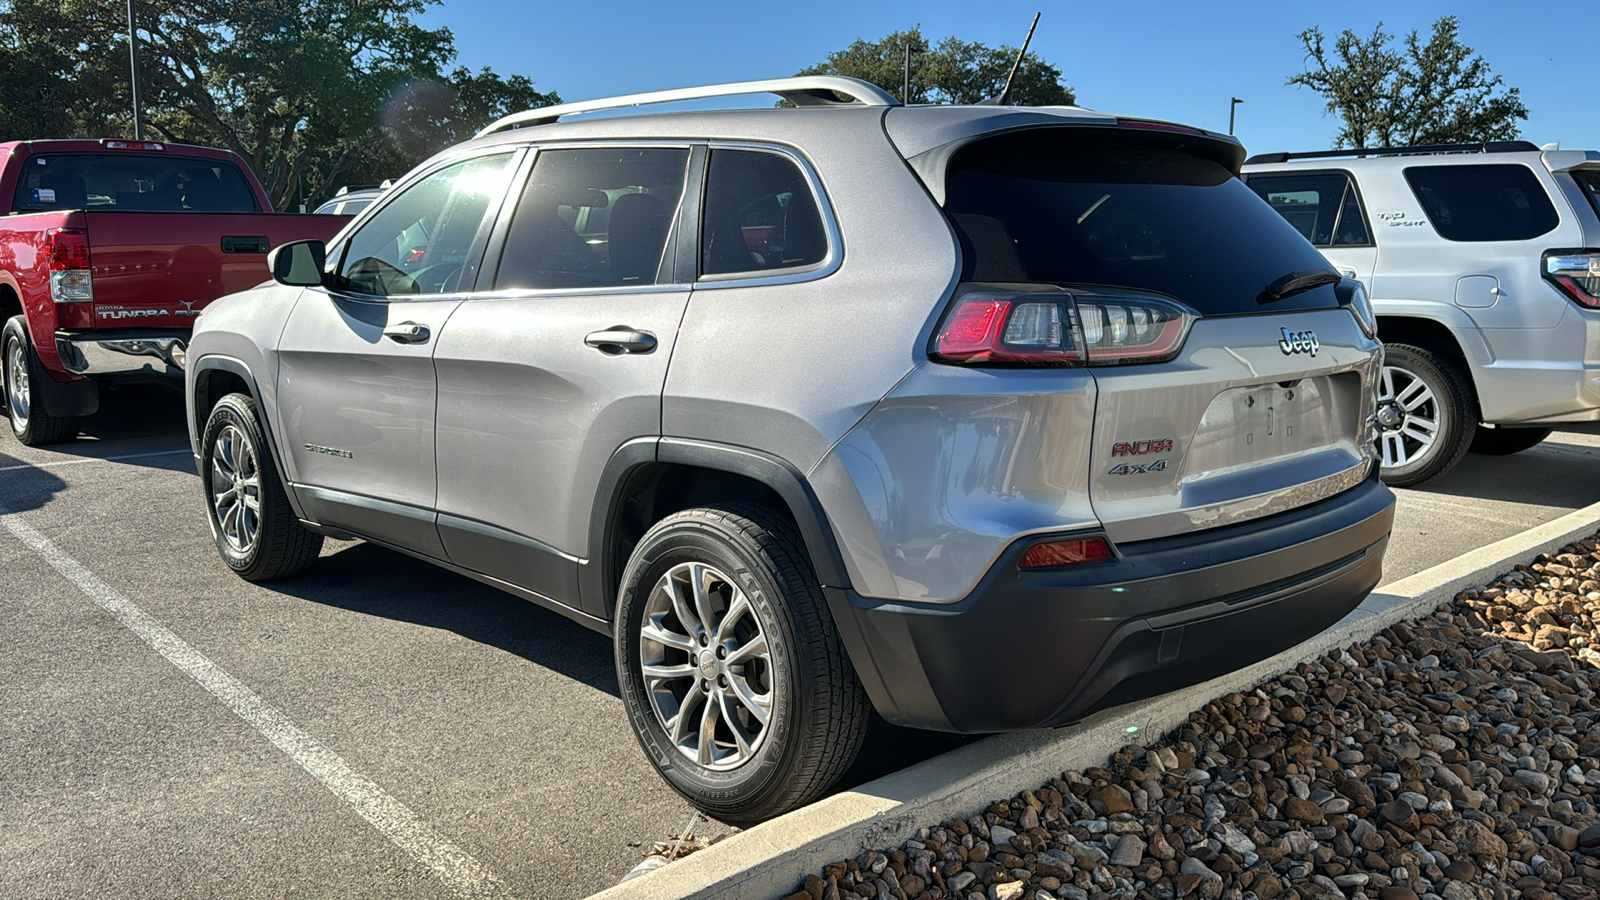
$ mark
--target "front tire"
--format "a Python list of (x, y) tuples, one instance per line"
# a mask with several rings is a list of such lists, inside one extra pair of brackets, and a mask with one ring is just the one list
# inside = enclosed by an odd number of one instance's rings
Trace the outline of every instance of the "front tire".
[(0, 333), (0, 380), (3, 384), (3, 396), (13, 434), (25, 446), (38, 446), (63, 442), (75, 438), (79, 432), (78, 418), (52, 415), (43, 403), (34, 383), (34, 373), (41, 371), (22, 316), (15, 316), (5, 323)]
[(318, 556), (324, 539), (302, 526), (290, 506), (263, 433), (253, 397), (236, 393), (224, 396), (211, 411), (203, 433), (201, 469), (212, 534), (224, 562), (244, 580), (259, 582), (296, 575), (310, 566)]
[(679, 512), (654, 525), (640, 540), (623, 573), (615, 630), (616, 672), (631, 725), (647, 757), (668, 783), (709, 816), (737, 825), (753, 824), (802, 806), (825, 793), (853, 763), (865, 736), (870, 711), (865, 693), (846, 655), (808, 558), (791, 523), (762, 506), (729, 504)]
[(1528, 450), (1542, 442), (1552, 432), (1552, 428), (1530, 427), (1494, 427), (1478, 425), (1469, 452), (1494, 456), (1505, 456)]
[(1472, 442), (1478, 420), (1477, 405), (1469, 381), (1456, 363), (1419, 346), (1387, 343), (1380, 383), (1378, 410), (1380, 473), (1384, 483), (1394, 487), (1412, 486), (1443, 474), (1459, 463)]

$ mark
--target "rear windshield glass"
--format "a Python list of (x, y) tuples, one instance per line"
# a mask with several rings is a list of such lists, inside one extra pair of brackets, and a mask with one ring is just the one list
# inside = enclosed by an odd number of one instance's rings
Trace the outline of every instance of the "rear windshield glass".
[(1170, 295), (1208, 316), (1336, 307), (1337, 300), (1332, 286), (1311, 289), (1264, 307), (1261, 302), (1266, 286), (1291, 271), (1330, 267), (1300, 233), (1217, 161), (1127, 138), (1111, 138), (1070, 129), (1018, 133), (987, 139), (964, 150), (950, 165), (946, 207), (963, 245), (965, 281), (1099, 285), (1156, 291)]
[(1507, 241), (1527, 240), (1549, 232), (1558, 225), (1558, 215), (1535, 174), (1526, 165), (1486, 165), (1429, 166), (1406, 168), (1404, 175), (1437, 232), (1447, 240), (1467, 242)]
[(11, 207), (16, 213), (50, 210), (192, 211), (236, 213), (260, 211), (255, 196), (239, 170), (228, 161), (179, 156), (161, 152), (129, 151), (97, 153), (43, 154), (27, 158)]

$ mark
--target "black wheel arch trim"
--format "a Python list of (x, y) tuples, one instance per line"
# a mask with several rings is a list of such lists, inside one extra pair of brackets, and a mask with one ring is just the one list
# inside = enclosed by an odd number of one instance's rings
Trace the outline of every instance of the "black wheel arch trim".
[[(278, 471), (280, 481), (286, 486), (290, 483), (280, 446), (266, 412), (256, 377), (245, 362), (232, 357), (217, 355), (208, 355), (188, 364), (196, 385), (203, 373), (213, 370), (227, 372), (240, 378), (245, 384), (260, 414), (258, 422), (268, 446), (268, 450)], [(200, 478), (206, 477), (201, 462), (203, 455), (202, 443), (209, 410), (202, 416), (201, 411), (194, 406), (195, 397), (186, 397), (186, 404), (195, 424), (193, 453)], [(297, 519), (306, 520), (306, 514), (293, 490), (285, 489), (288, 501)]]
[(621, 570), (608, 551), (616, 532), (623, 499), (622, 489), (633, 470), (655, 462), (692, 466), (742, 476), (769, 487), (783, 500), (796, 523), (822, 587), (849, 589), (848, 571), (822, 505), (799, 469), (781, 458), (750, 448), (688, 439), (666, 437), (637, 439), (620, 446), (607, 464), (599, 484), (590, 521), (590, 554), (580, 575), (583, 607), (590, 615), (613, 616)]

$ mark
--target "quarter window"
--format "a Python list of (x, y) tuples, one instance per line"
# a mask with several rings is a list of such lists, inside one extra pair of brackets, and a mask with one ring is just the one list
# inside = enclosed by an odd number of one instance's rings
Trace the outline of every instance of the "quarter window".
[(1349, 176), (1341, 173), (1248, 175), (1247, 184), (1317, 248), (1370, 245), (1370, 235), (1354, 184)]
[(1405, 170), (1405, 177), (1431, 222), (1442, 237), (1453, 241), (1474, 242), (1527, 240), (1549, 232), (1557, 226), (1559, 218), (1544, 189), (1531, 169), (1521, 164), (1411, 167)]
[(388, 297), (450, 293), (471, 288), (476, 266), (471, 254), (492, 205), (497, 204), (509, 184), (511, 153), (473, 158), (435, 171), (394, 197), (346, 241), (338, 271), (345, 289), (361, 294)]
[(703, 275), (764, 272), (802, 268), (820, 263), (827, 255), (827, 236), (810, 184), (796, 163), (786, 156), (770, 152), (715, 148), (710, 154), (704, 210), (701, 271)]
[(541, 151), (514, 213), (495, 279), (495, 290), (648, 286), (657, 282), (670, 231), (684, 191), (689, 153), (686, 148), (641, 148), (620, 147)]
[(1600, 173), (1592, 172), (1575, 172), (1575, 178), (1595, 209), (1597, 214), (1600, 214)]

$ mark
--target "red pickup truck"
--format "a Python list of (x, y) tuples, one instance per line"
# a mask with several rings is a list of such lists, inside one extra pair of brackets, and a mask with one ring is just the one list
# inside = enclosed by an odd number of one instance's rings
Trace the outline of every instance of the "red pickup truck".
[(229, 151), (161, 142), (106, 139), (0, 143), (0, 381), (0, 401), (20, 442), (35, 445), (71, 439), (78, 434), (78, 419), (98, 410), (100, 382), (120, 379), (181, 378), (185, 352), (195, 317), (214, 299), (267, 280), (266, 253), (278, 244), (303, 239), (331, 239), (349, 217), (274, 213), (267, 195), (243, 160)]

